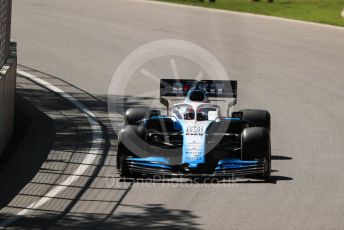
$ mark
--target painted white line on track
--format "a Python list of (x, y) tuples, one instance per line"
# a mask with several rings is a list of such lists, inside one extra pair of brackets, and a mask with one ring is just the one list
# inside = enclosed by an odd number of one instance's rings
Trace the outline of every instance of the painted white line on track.
[(32, 211), (39, 208), (48, 202), (55, 197), (73, 183), (79, 179), (94, 162), (98, 154), (100, 154), (101, 150), (100, 146), (103, 142), (102, 130), (94, 114), (75, 98), (57, 87), (29, 73), (19, 70), (18, 69), (17, 73), (22, 76), (33, 81), (42, 86), (57, 94), (67, 100), (80, 110), (85, 116), (88, 120), (92, 128), (93, 137), (92, 144), (91, 148), (88, 153), (85, 153), (85, 157), (79, 167), (70, 176), (60, 183), (54, 187), (41, 198), (37, 201), (31, 204), (17, 213), (15, 216), (11, 217), (4, 221), (0, 223), (0, 229), (3, 229), (10, 224), (14, 222), (23, 216), (28, 214)]

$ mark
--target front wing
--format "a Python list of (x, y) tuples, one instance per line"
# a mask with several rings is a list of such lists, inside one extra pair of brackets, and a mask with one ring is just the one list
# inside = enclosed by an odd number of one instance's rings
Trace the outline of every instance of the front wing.
[(234, 178), (250, 176), (257, 175), (263, 175), (265, 167), (265, 161), (258, 160), (254, 160), (250, 161), (233, 158), (227, 158), (219, 161), (217, 165), (214, 169), (210, 171), (206, 164), (200, 166), (196, 168), (190, 168), (188, 164), (174, 165), (169, 165), (168, 159), (161, 157), (149, 157), (145, 158), (129, 158), (125, 160), (125, 164), (127, 168), (130, 172), (134, 172), (142, 174), (151, 175), (156, 175), (170, 177), (217, 177)]

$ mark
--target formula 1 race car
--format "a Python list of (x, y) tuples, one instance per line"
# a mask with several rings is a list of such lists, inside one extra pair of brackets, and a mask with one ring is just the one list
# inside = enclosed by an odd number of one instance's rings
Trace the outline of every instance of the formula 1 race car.
[[(165, 177), (217, 177), (230, 179), (240, 177), (258, 178), (269, 180), (271, 172), (270, 116), (269, 112), (264, 110), (243, 110), (235, 112), (230, 112), (230, 108), (236, 104), (237, 98), (237, 81), (209, 80), (196, 81), (192, 80), (163, 79), (160, 83), (160, 100), (167, 108), (167, 115), (161, 115), (161, 111), (153, 109), (139, 108), (129, 108), (125, 114), (125, 127), (120, 131), (117, 155), (117, 167), (121, 177), (130, 178), (157, 175)], [(223, 116), (221, 110), (225, 106), (227, 114)]]

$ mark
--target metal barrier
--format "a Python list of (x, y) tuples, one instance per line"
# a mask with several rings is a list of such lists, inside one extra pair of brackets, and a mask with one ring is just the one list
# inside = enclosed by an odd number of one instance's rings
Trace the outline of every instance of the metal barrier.
[(3, 151), (12, 136), (13, 130), (14, 107), (15, 101), (16, 71), (17, 60), (16, 53), (16, 44), (10, 42), (11, 13), (12, 4), (12, 0), (0, 0), (0, 156)]

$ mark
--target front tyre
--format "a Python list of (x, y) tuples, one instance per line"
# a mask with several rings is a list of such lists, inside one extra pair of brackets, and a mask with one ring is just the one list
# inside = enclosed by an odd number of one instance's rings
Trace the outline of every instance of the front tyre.
[(116, 166), (119, 174), (121, 178), (125, 178), (129, 176), (130, 176), (130, 172), (127, 165), (126, 164), (126, 159), (130, 156), (130, 152), (129, 151), (125, 146), (124, 144), (120, 142), (118, 145), (117, 152), (117, 164)]
[(243, 113), (243, 115), (242, 119), (249, 122), (254, 124), (257, 127), (261, 127), (265, 128), (270, 131), (271, 125), (271, 117), (269, 112), (265, 110), (249, 109), (239, 111)]
[(130, 151), (124, 144), (120, 142), (118, 145), (117, 154), (117, 164), (116, 166), (119, 174), (121, 178), (135, 178), (139, 176), (137, 173), (133, 172), (130, 171), (126, 160), (131, 157), (132, 157), (132, 155)]
[(264, 161), (264, 174), (262, 175), (267, 182), (270, 178), (271, 174), (271, 150), (270, 133), (267, 128), (259, 127), (252, 127), (244, 129), (241, 135), (241, 156), (242, 160), (259, 160)]

